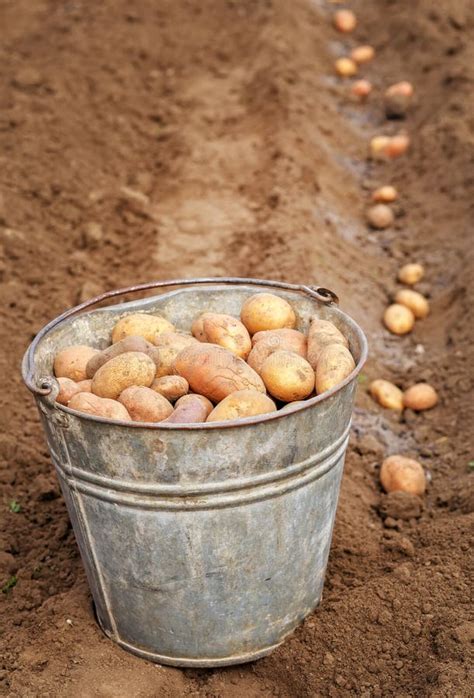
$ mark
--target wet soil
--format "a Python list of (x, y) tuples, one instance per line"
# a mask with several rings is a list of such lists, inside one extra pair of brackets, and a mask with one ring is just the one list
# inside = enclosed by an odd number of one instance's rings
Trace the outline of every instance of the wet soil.
[[(319, 0), (241, 2), (121, 0), (93, 3), (46, 0), (1, 0), (0, 173), (1, 421), (0, 454), (1, 691), (2, 695), (101, 698), (181, 696), (233, 697), (472, 696), (472, 571), (473, 501), (472, 478), (472, 245), (474, 158), (474, 16), (469, 0), (407, 3), (379, 0), (353, 1), (360, 25), (350, 38), (337, 34), (329, 22), (335, 5)], [(98, 630), (77, 548), (52, 470), (33, 400), (22, 385), (18, 367), (26, 346), (43, 324), (67, 307), (100, 291), (148, 280), (206, 275), (250, 276), (319, 284), (337, 291), (343, 307), (366, 329), (372, 352), (361, 381), (322, 604), (282, 646), (269, 657), (250, 665), (211, 671), (187, 671), (151, 665), (118, 649)], [(381, 324), (382, 311), (396, 287), (396, 270), (405, 261), (422, 261), (428, 273), (418, 288), (430, 297), (432, 313), (405, 338), (391, 337)], [(440, 392), (440, 404), (430, 412), (395, 416), (379, 408), (367, 395), (367, 383), (378, 376), (393, 379), (402, 387), (426, 379)], [(422, 504), (382, 495), (376, 474), (384, 455), (397, 452), (419, 458), (430, 475), (430, 488)], [(376, 96), (363, 106), (350, 102), (346, 83), (333, 77), (333, 59), (348, 47), (367, 42), (376, 46), (377, 60), (362, 71), (377, 85)], [(369, 231), (363, 218), (372, 186), (393, 182), (401, 192), (393, 228), (383, 232)], [(385, 86), (402, 78), (414, 81), (416, 101), (404, 121), (386, 121), (380, 95)], [(369, 138), (402, 130), (409, 132), (413, 144), (407, 156), (390, 164), (367, 161)]]

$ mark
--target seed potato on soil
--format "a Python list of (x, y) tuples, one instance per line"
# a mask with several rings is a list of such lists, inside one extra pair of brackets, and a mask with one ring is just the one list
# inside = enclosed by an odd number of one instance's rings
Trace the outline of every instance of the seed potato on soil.
[(357, 64), (350, 58), (346, 57), (341, 57), (336, 60), (334, 66), (337, 74), (342, 77), (352, 77), (357, 74), (358, 70)]
[(404, 407), (411, 409), (417, 412), (430, 409), (437, 405), (438, 401), (438, 395), (435, 389), (430, 385), (426, 383), (418, 383), (407, 389), (403, 394), (403, 401)]
[(387, 204), (379, 203), (367, 209), (367, 219), (371, 227), (378, 229), (384, 229), (390, 227), (394, 222), (394, 214)]
[(424, 319), (429, 313), (429, 304), (426, 298), (420, 293), (411, 289), (400, 289), (395, 296), (395, 302), (405, 306), (411, 310), (416, 319)]
[(353, 61), (358, 64), (364, 64), (369, 62), (373, 60), (375, 55), (375, 50), (372, 46), (368, 45), (362, 45), (354, 48), (351, 52), (350, 56)]
[(398, 193), (395, 187), (391, 185), (385, 185), (378, 188), (373, 192), (372, 197), (373, 200), (379, 203), (391, 203), (398, 198)]
[(353, 97), (357, 100), (362, 102), (366, 100), (371, 93), (373, 88), (372, 83), (368, 80), (364, 79), (361, 79), (354, 81), (351, 87), (351, 93)]
[(384, 323), (388, 330), (394, 334), (401, 335), (407, 334), (413, 329), (415, 321), (415, 316), (411, 309), (406, 306), (399, 303), (394, 303), (386, 309), (383, 317)]
[(351, 33), (355, 29), (357, 24), (357, 20), (356, 16), (352, 10), (344, 9), (335, 11), (333, 18), (333, 23), (335, 28), (342, 33)]
[(378, 379), (371, 382), (369, 389), (371, 396), (383, 407), (394, 410), (402, 410), (404, 406), (403, 397), (403, 392), (396, 385), (386, 380)]
[(398, 274), (398, 280), (402, 283), (409, 285), (414, 285), (420, 281), (421, 281), (424, 276), (424, 268), (422, 264), (416, 263), (408, 263), (399, 269)]
[(383, 488), (388, 493), (397, 491), (401, 491), (416, 495), (423, 495), (426, 488), (426, 479), (424, 471), (422, 467), (416, 460), (399, 455), (394, 455), (385, 459), (382, 464), (380, 472), (380, 480)]

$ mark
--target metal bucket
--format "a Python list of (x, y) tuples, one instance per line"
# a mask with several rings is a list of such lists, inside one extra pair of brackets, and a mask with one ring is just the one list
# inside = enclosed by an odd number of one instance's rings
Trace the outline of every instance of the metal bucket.
[[(366, 358), (367, 344), (363, 333), (352, 319), (335, 307), (336, 296), (324, 289), (248, 279), (201, 279), (147, 284), (109, 293), (66, 312), (41, 330), (23, 357), (23, 379), (35, 395), (51, 453), (85, 567), (100, 625), (106, 634), (125, 649), (157, 663), (194, 667), (214, 667), (251, 661), (270, 653), (320, 601), (349, 433), (356, 378)], [(79, 413), (54, 402), (59, 387), (52, 375), (53, 356), (60, 348), (79, 343), (103, 348), (109, 344), (111, 329), (120, 317), (133, 311), (158, 312), (180, 328), (189, 328), (196, 315), (204, 310), (238, 315), (244, 299), (259, 290), (273, 290), (293, 304), (298, 316), (298, 327), (306, 331), (309, 317), (314, 313), (335, 323), (348, 338), (357, 367), (341, 385), (288, 411), (224, 423), (173, 425), (117, 422)], [(107, 298), (155, 287), (176, 289), (153, 297), (83, 313), (87, 308)]]

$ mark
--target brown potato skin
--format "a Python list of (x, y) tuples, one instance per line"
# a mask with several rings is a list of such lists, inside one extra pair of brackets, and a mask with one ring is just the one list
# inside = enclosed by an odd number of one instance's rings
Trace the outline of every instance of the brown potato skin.
[(264, 414), (276, 411), (276, 405), (269, 397), (259, 391), (251, 390), (241, 390), (233, 393), (224, 398), (212, 411), (207, 418), (207, 422), (211, 422), (233, 420)]
[(172, 403), (188, 393), (189, 389), (189, 384), (184, 377), (175, 375), (173, 376), (162, 376), (154, 380), (150, 387), (154, 391), (162, 395)]
[(168, 375), (173, 375), (174, 371), (174, 363), (177, 356), (187, 346), (199, 344), (198, 340), (193, 336), (177, 332), (165, 332), (156, 336), (154, 341), (160, 355), (160, 362), (156, 372), (156, 379)]
[(316, 373), (316, 391), (318, 395), (329, 390), (343, 381), (352, 371), (355, 367), (355, 363), (351, 353), (347, 347), (340, 344), (332, 344), (323, 349), (318, 358)]
[(257, 293), (247, 299), (244, 303), (241, 310), (241, 320), (251, 335), (260, 331), (287, 328), (293, 329), (296, 325), (296, 316), (292, 306), (284, 299), (271, 293)]
[(92, 392), (92, 380), (90, 379), (85, 379), (87, 380), (79, 381), (77, 384), (80, 389), (80, 392)]
[(405, 407), (417, 411), (423, 411), (433, 408), (438, 402), (438, 396), (436, 390), (430, 385), (426, 383), (418, 383), (407, 389), (403, 394), (403, 403)]
[(292, 352), (284, 351), (277, 351), (268, 356), (264, 362), (261, 371), (261, 375), (268, 392), (274, 397), (285, 402), (292, 402), (304, 399), (312, 393), (315, 383), (315, 377), (313, 369), (307, 361), (302, 357)]
[(403, 335), (409, 333), (413, 328), (415, 321), (415, 317), (411, 309), (399, 303), (393, 303), (385, 311), (383, 318), (384, 323), (387, 329), (394, 334), (399, 335)]
[(323, 320), (314, 314), (310, 319), (310, 325), (308, 334), (307, 359), (314, 370), (316, 369), (319, 357), (322, 351), (329, 345), (338, 344), (347, 348), (349, 347), (348, 340), (332, 322)]
[(91, 357), (86, 366), (86, 370), (87, 378), (92, 379), (98, 369), (111, 359), (125, 352), (140, 352), (147, 353), (154, 346), (141, 336), (128, 336)]
[(205, 422), (208, 416), (213, 411), (213, 404), (207, 398), (202, 395), (194, 394), (189, 394), (180, 398), (176, 403), (173, 413), (164, 421), (168, 423), (182, 424), (189, 423), (198, 423)]
[(101, 398), (91, 393), (83, 392), (74, 395), (69, 402), (68, 407), (85, 413), (110, 419), (126, 421), (131, 421), (131, 417), (125, 407), (117, 401), (106, 398)]
[(424, 494), (426, 487), (426, 479), (424, 471), (422, 467), (416, 460), (399, 455), (394, 455), (385, 459), (382, 464), (380, 472), (380, 479), (382, 486), (387, 493), (397, 491), (401, 491), (417, 495)]
[(97, 349), (84, 345), (75, 345), (59, 351), (56, 355), (54, 361), (54, 373), (56, 377), (65, 377), (77, 382), (87, 379), (86, 367), (89, 360), (95, 355), (99, 353)]
[(157, 334), (168, 331), (174, 331), (174, 326), (170, 322), (161, 316), (144, 313), (133, 313), (122, 318), (117, 322), (112, 331), (112, 344), (124, 339), (129, 336), (141, 336), (151, 343), (152, 343)]
[(56, 402), (62, 405), (68, 405), (69, 402), (74, 395), (82, 391), (78, 383), (68, 378), (64, 377), (58, 377), (57, 380), (60, 388), (58, 394), (56, 398)]
[(248, 355), (252, 345), (250, 336), (245, 326), (238, 320), (230, 315), (214, 313), (203, 313), (198, 320), (193, 323), (193, 328), (199, 341), (216, 344), (230, 351), (239, 357), (245, 359)]
[(372, 381), (369, 387), (369, 391), (371, 395), (382, 407), (395, 410), (403, 410), (403, 393), (395, 384), (383, 379), (378, 379), (373, 381)]
[(255, 389), (261, 392), (265, 392), (265, 387), (261, 379), (256, 372), (241, 359), (222, 347), (206, 343), (201, 343), (189, 346), (179, 353), (175, 361), (174, 366), (176, 373), (186, 378), (193, 392), (203, 395), (214, 402), (218, 402), (236, 390)]
[(92, 392), (100, 397), (114, 399), (118, 398), (121, 393), (127, 388), (133, 385), (149, 387), (155, 378), (156, 368), (155, 364), (149, 356), (141, 352), (125, 352), (113, 358), (106, 363), (96, 372), (92, 381)]
[(145, 386), (130, 386), (121, 393), (118, 399), (121, 404), (126, 408), (133, 421), (148, 422), (160, 422), (170, 416), (173, 411), (173, 407), (169, 401), (162, 395)]
[(416, 319), (424, 319), (429, 313), (429, 304), (426, 298), (420, 293), (411, 289), (401, 289), (396, 293), (395, 302), (405, 306), (411, 310)]
[(247, 359), (247, 363), (258, 373), (260, 374), (262, 366), (267, 357), (276, 351), (280, 350), (293, 352), (306, 359), (307, 351), (307, 341), (304, 334), (294, 329), (280, 329), (276, 330), (262, 331), (255, 334), (252, 339), (253, 347)]

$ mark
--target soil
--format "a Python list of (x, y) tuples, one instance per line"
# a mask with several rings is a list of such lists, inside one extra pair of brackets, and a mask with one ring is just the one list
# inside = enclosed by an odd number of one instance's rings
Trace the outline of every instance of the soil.
[[(99, 4), (49, 0), (0, 1), (2, 83), (0, 87), (0, 274), (2, 353), (0, 509), (1, 636), (0, 692), (11, 697), (151, 698), (164, 696), (395, 697), (472, 695), (474, 622), (471, 608), (473, 509), (471, 433), (473, 425), (472, 380), (472, 243), (474, 159), (474, 16), (470, 0), (406, 3), (389, 0), (358, 0), (351, 3), (360, 20), (354, 36), (341, 36), (330, 26), (334, 4), (322, 0), (200, 1), (105, 0)], [(262, 661), (229, 669), (193, 671), (154, 666), (115, 647), (98, 629), (78, 552), (52, 470), (33, 400), (22, 384), (18, 366), (28, 342), (47, 321), (71, 305), (98, 292), (147, 280), (202, 275), (253, 276), (319, 284), (337, 291), (343, 307), (366, 329), (372, 352), (361, 381), (322, 604), (280, 648)], [(402, 339), (382, 329), (381, 314), (396, 286), (396, 270), (405, 261), (422, 261), (428, 272), (418, 288), (431, 298), (431, 315)], [(440, 404), (430, 412), (397, 416), (378, 407), (367, 395), (368, 381), (383, 376), (405, 387), (420, 379), (430, 381), (440, 391)], [(431, 476), (429, 490), (423, 501), (382, 495), (377, 472), (384, 455), (398, 452), (418, 458)], [(347, 83), (333, 76), (333, 60), (347, 48), (368, 41), (376, 47), (376, 61), (362, 70), (378, 88), (366, 106), (349, 101)], [(369, 231), (364, 218), (372, 187), (391, 182), (401, 190), (394, 227), (382, 232)], [(366, 159), (371, 136), (405, 129), (413, 142), (406, 157), (390, 163), (374, 163)], [(406, 78), (415, 84), (416, 100), (405, 119), (386, 121), (380, 95), (385, 85)]]

